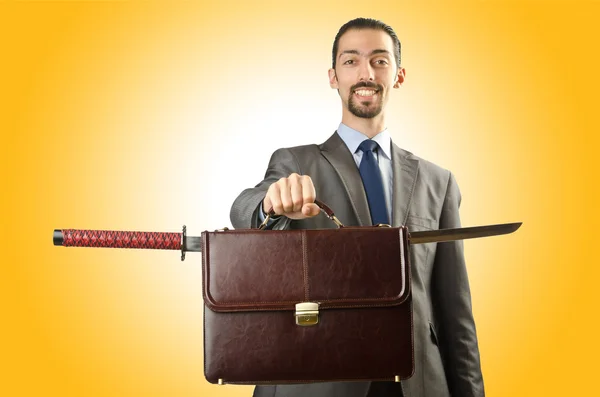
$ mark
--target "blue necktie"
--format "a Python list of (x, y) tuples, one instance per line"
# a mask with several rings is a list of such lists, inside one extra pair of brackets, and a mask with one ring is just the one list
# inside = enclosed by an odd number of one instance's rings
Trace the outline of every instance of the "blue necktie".
[(359, 170), (365, 190), (369, 206), (372, 221), (374, 225), (379, 224), (390, 224), (388, 217), (385, 196), (381, 174), (374, 152), (379, 146), (376, 141), (368, 139), (360, 144), (358, 148), (364, 153), (360, 163)]

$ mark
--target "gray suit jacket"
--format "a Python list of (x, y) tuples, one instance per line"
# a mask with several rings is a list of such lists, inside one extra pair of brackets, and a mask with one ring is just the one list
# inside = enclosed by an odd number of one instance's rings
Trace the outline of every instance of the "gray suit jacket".
[[(472, 314), (469, 284), (463, 254), (463, 243), (455, 242), (422, 244), (411, 247), (415, 359), (415, 374), (401, 384), (405, 397), (445, 397), (450, 396), (467, 397), (484, 396), (484, 391), (475, 326)], [(347, 225), (371, 225), (370, 212), (359, 172), (351, 153), (336, 132), (323, 145), (309, 145), (277, 150), (272, 156), (264, 180), (254, 188), (244, 190), (234, 202), (230, 213), (232, 225), (236, 228), (257, 227), (259, 207), (270, 184), (295, 172), (312, 178), (318, 198), (332, 208), (341, 222)], [(459, 208), (461, 197), (458, 187), (451, 173), (392, 144), (393, 184), (393, 201), (392, 220), (393, 226), (405, 225), (412, 231), (460, 227)], [(343, 382), (296, 385), (263, 386), (256, 388), (255, 395), (283, 397), (317, 396), (330, 397), (336, 396), (363, 397), (368, 393), (369, 382)], [(295, 221), (283, 217), (272, 227), (276, 229), (314, 229), (336, 227), (323, 213), (310, 219)]]

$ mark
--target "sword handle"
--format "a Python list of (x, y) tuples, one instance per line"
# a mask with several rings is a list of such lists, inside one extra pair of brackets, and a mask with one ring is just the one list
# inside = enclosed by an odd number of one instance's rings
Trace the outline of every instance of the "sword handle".
[(57, 229), (54, 229), (53, 242), (55, 246), (78, 247), (128, 248), (147, 249), (178, 250), (182, 249), (183, 233), (161, 232), (114, 231), (100, 230)]

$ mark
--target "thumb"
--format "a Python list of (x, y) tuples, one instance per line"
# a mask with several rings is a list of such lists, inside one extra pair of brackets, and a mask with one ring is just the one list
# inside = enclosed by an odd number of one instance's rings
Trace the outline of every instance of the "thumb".
[(303, 215), (307, 216), (308, 217), (312, 217), (318, 215), (320, 211), (320, 208), (314, 203), (309, 203), (303, 205), (302, 210)]

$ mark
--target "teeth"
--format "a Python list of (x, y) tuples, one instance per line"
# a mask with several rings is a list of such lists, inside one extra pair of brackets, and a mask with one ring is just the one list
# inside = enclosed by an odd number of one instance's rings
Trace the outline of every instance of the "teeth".
[(372, 90), (358, 90), (354, 92), (360, 96), (370, 96), (374, 95), (376, 91)]

